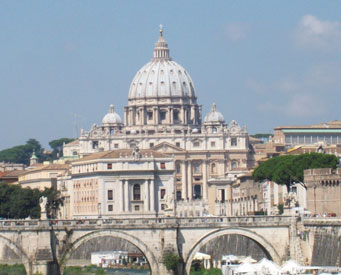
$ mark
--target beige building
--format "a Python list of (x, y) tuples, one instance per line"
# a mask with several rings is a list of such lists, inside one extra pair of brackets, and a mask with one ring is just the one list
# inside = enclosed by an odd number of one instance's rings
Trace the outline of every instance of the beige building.
[(101, 217), (106, 218), (111, 217), (122, 218), (138, 216), (143, 217), (168, 216), (174, 216), (174, 163), (172, 158), (161, 153), (151, 150), (125, 149), (95, 153), (73, 162), (71, 166), (71, 177), (66, 179), (68, 191), (70, 195), (70, 217), (75, 218), (94, 218)]
[(57, 188), (57, 177), (65, 173), (69, 168), (68, 164), (48, 163), (43, 164), (37, 164), (29, 168), (32, 168), (24, 171), (25, 172), (19, 176), (18, 182), (23, 188), (28, 187), (33, 189), (36, 188), (40, 190), (44, 190), (46, 188)]
[(334, 213), (338, 216), (341, 216), (341, 184), (340, 186), (341, 178), (341, 168), (338, 168), (335, 170), (328, 168), (323, 168), (321, 169), (311, 169), (305, 170), (304, 175), (304, 182), (307, 187), (307, 208), (311, 213), (320, 215)]
[[(208, 185), (209, 179), (229, 177), (229, 174), (237, 174), (246, 173), (254, 164), (253, 154), (249, 147), (249, 137), (245, 127), (240, 127), (237, 122), (233, 120), (227, 125), (223, 116), (217, 109), (216, 104), (212, 104), (211, 110), (202, 120), (202, 106), (198, 104), (195, 86), (188, 72), (180, 65), (170, 58), (168, 45), (164, 39), (162, 29), (158, 40), (155, 44), (153, 58), (137, 72), (130, 86), (128, 97), (128, 105), (124, 109), (124, 122), (111, 104), (108, 112), (103, 118), (101, 125), (94, 124), (89, 131), (80, 130), (79, 145), (75, 143), (64, 146), (64, 158), (73, 157), (76, 151), (81, 158), (93, 153), (100, 152), (124, 150), (137, 147), (143, 150), (151, 149), (172, 157), (175, 164), (175, 189), (174, 198), (179, 201), (179, 211), (184, 215), (190, 215), (189, 211), (182, 209), (192, 209), (196, 205), (205, 205), (205, 210), (212, 214), (215, 212), (215, 206), (208, 207), (209, 196)], [(199, 211), (190, 211), (195, 214)]]

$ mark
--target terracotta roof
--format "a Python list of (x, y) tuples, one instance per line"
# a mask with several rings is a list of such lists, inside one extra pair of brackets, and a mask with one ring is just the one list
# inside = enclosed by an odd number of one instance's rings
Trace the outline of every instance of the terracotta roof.
[[(103, 159), (118, 158), (123, 157), (124, 159), (127, 155), (128, 157), (132, 156), (133, 150), (134, 149), (120, 149), (118, 150), (108, 151), (95, 153), (74, 161), (71, 163), (76, 163), (86, 161), (98, 159)], [(147, 154), (148, 157), (152, 156), (158, 158), (169, 158), (169, 155), (165, 154), (152, 150), (145, 149), (141, 149), (140, 152), (142, 156), (142, 158)]]
[(1, 178), (6, 179), (6, 178), (10, 178), (17, 177), (24, 174), (27, 171), (23, 170), (11, 170), (13, 171), (4, 172), (4, 175), (1, 176)]
[(24, 171), (26, 175), (27, 173), (45, 170), (66, 170), (70, 167), (69, 166), (68, 164), (62, 164), (50, 163), (52, 164), (43, 165), (39, 165), (38, 167), (28, 170)]

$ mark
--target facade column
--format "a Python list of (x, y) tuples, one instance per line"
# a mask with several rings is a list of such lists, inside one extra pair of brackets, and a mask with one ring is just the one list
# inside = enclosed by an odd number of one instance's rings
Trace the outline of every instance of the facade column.
[(182, 199), (186, 200), (188, 196), (187, 193), (187, 188), (186, 184), (187, 180), (186, 167), (186, 161), (182, 161), (181, 163), (181, 167), (182, 177), (181, 176), (182, 182), (182, 191), (181, 193)]
[(149, 210), (149, 202), (150, 198), (149, 187), (149, 181), (147, 180), (145, 180), (144, 185), (144, 192), (145, 196), (144, 205), (145, 212), (148, 212)]
[(156, 208), (155, 210), (155, 194), (154, 191), (155, 193), (154, 189), (155, 191), (154, 185), (154, 181), (152, 178), (150, 181), (150, 210), (153, 212), (155, 212)]
[(188, 161), (188, 171), (187, 175), (188, 177), (187, 186), (188, 196), (189, 200), (192, 200), (193, 195), (192, 184), (192, 166), (191, 161)]
[(173, 108), (171, 107), (169, 107), (169, 124), (173, 124)]
[(181, 108), (182, 112), (182, 124), (186, 124), (186, 116), (185, 107), (182, 106)]
[(120, 180), (119, 191), (120, 196), (119, 201), (120, 212), (123, 212), (124, 210), (124, 180)]
[(208, 198), (208, 194), (207, 177), (207, 162), (208, 161), (204, 160), (202, 162), (202, 167), (203, 171), (202, 169), (203, 177), (203, 196), (204, 200), (207, 200)]
[(125, 207), (125, 211), (128, 212), (129, 212), (129, 207), (130, 199), (129, 194), (130, 196), (129, 191), (129, 182), (130, 181), (126, 180), (124, 182), (124, 195)]
[(124, 111), (124, 121), (125, 125), (129, 125), (128, 118), (127, 114), (128, 116), (128, 108), (125, 108)]
[(159, 124), (157, 122), (157, 118), (158, 112), (157, 114), (157, 109), (155, 106), (153, 109), (153, 124), (155, 125)]

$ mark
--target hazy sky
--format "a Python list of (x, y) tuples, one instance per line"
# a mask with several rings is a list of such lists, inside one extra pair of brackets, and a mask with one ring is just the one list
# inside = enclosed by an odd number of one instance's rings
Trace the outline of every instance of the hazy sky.
[(198, 103), (203, 105), (204, 116), (214, 100), (227, 121), (235, 120), (248, 128), (249, 133), (270, 132), (278, 125), (298, 125), (325, 122), (341, 118), (341, 1), (254, 1), (198, 1), (113, 1), (70, 1), (54, 0), (29, 1), (1, 0), (0, 5), (0, 82), (1, 104), (0, 112), (1, 124), (0, 150), (24, 143), (30, 138), (37, 138), (46, 149), (50, 140), (62, 137), (75, 137), (75, 128), (88, 130), (93, 123), (100, 123), (112, 102), (123, 119), (123, 106), (127, 105), (129, 85), (137, 70), (151, 59), (153, 46), (158, 38), (158, 24), (164, 24), (164, 36), (170, 48), (170, 54), (173, 59), (187, 69), (193, 79), (198, 97)]

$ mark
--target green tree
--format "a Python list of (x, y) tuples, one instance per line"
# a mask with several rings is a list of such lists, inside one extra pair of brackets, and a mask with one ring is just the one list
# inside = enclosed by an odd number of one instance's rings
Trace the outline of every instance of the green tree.
[(175, 272), (177, 269), (178, 264), (180, 259), (179, 256), (172, 252), (169, 252), (164, 256), (163, 261), (164, 265), (166, 266), (167, 270), (171, 270)]
[(10, 162), (15, 163), (22, 163), (26, 165), (29, 165), (31, 156), (32, 156), (33, 151), (35, 152), (37, 157), (40, 162), (44, 161), (47, 157), (43, 154), (44, 150), (38, 141), (34, 139), (29, 139), (26, 143), (25, 145), (21, 145), (15, 146), (11, 148), (0, 151), (0, 161)]
[(55, 219), (56, 213), (59, 208), (63, 203), (63, 199), (60, 195), (60, 192), (52, 188), (45, 188), (44, 192), (37, 189), (23, 188), (19, 185), (9, 185), (3, 182), (0, 182), (0, 217), (7, 218), (11, 218), (20, 219), (29, 217), (34, 218), (39, 218), (41, 211), (39, 201), (40, 197), (45, 196), (48, 198), (47, 209), (48, 217)]
[(254, 180), (257, 181), (269, 180), (277, 183), (282, 185), (286, 185), (289, 192), (290, 186), (294, 183), (299, 183), (306, 187), (303, 182), (304, 180), (304, 170), (308, 169), (321, 168), (331, 168), (335, 169), (339, 163), (338, 158), (334, 155), (315, 153), (305, 153), (307, 154), (295, 155), (284, 155), (271, 158), (265, 162), (261, 164), (254, 170), (253, 175)]
[(40, 196), (44, 196), (48, 198), (47, 203), (46, 209), (48, 218), (52, 218), (52, 219), (56, 218), (57, 211), (62, 204), (63, 206), (64, 199), (61, 195), (60, 191), (59, 191), (54, 188), (45, 188), (45, 189), (43, 192), (42, 191)]
[(66, 144), (73, 141), (75, 139), (69, 138), (59, 138), (61, 139), (56, 139), (49, 142), (50, 147), (53, 149), (52, 154), (52, 158), (55, 159), (56, 159), (63, 156), (63, 146), (64, 142)]

